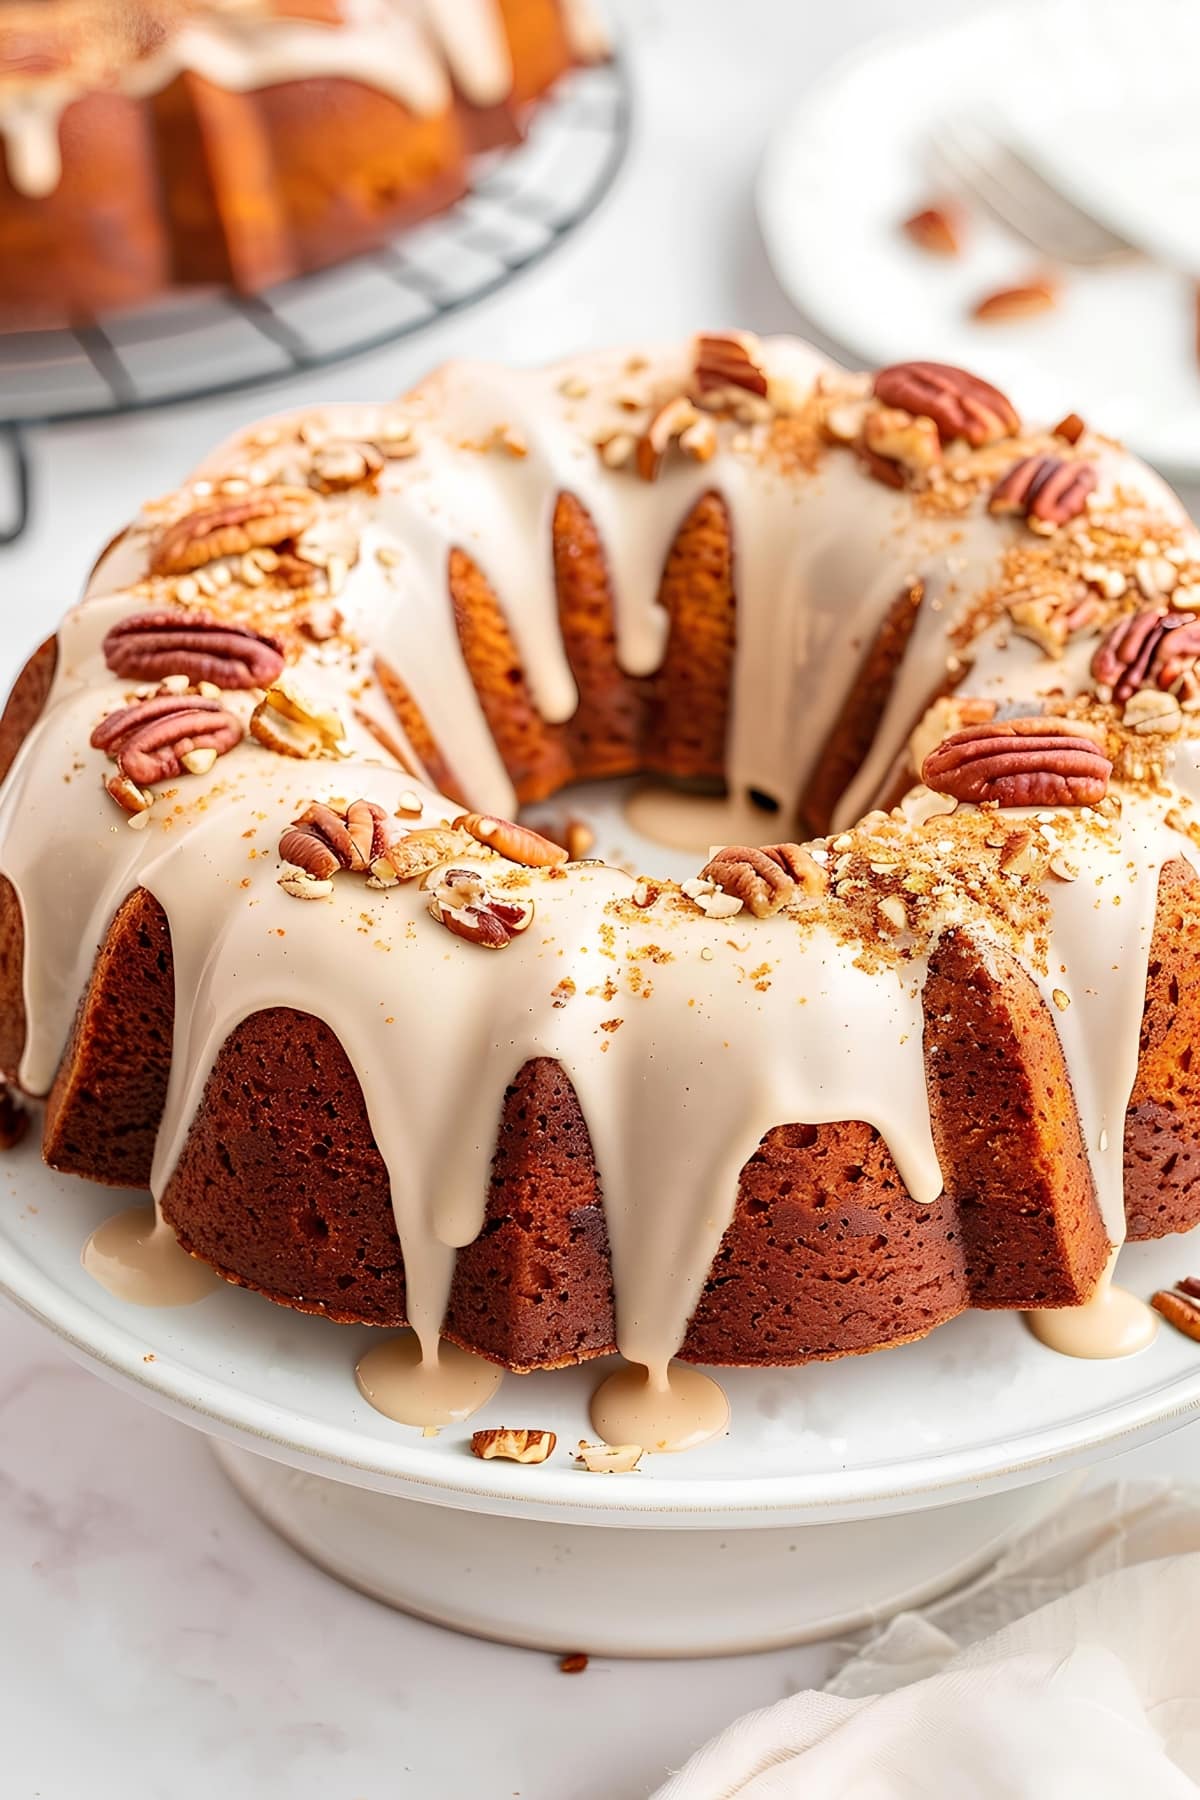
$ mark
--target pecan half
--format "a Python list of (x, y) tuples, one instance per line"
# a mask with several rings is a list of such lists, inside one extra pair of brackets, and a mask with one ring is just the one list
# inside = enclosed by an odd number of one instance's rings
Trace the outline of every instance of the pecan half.
[(360, 487), (374, 493), (384, 464), (384, 457), (373, 443), (331, 440), (313, 450), (310, 467), (312, 485), (324, 493), (344, 492)]
[(1196, 670), (1200, 654), (1200, 621), (1194, 613), (1168, 613), (1164, 608), (1152, 607), (1134, 613), (1118, 621), (1105, 636), (1092, 659), (1091, 673), (1102, 695), (1108, 691), (1115, 702), (1122, 705), (1141, 688), (1151, 686), (1167, 691)]
[(145, 612), (121, 621), (106, 634), (102, 648), (108, 669), (125, 678), (140, 681), (158, 681), (175, 674), (184, 674), (192, 684), (207, 681), (227, 690), (271, 685), (284, 666), (283, 650), (276, 640), (240, 626), (227, 625), (204, 613)]
[(1064, 524), (1084, 511), (1088, 496), (1097, 486), (1097, 474), (1093, 465), (1085, 461), (1066, 461), (1052, 455), (1034, 455), (1018, 460), (997, 485), (989, 501), (989, 512), (999, 515), (1019, 515), (1054, 526)]
[(894, 365), (880, 371), (874, 381), (874, 393), (885, 405), (934, 419), (943, 444), (961, 436), (976, 448), (1018, 433), (1021, 420), (1009, 401), (999, 390), (977, 377), (957, 367), (936, 362), (919, 361)]
[(1101, 732), (1081, 721), (1039, 715), (981, 724), (953, 734), (925, 759), (920, 776), (927, 787), (972, 804), (992, 802), (1002, 807), (1096, 805), (1106, 794), (1112, 765), (1100, 745)]
[(762, 848), (731, 846), (718, 851), (701, 872), (700, 881), (712, 883), (726, 894), (737, 898), (754, 917), (763, 918), (776, 914), (799, 890), (809, 894), (820, 894), (829, 883), (826, 874), (807, 849), (797, 844), (788, 843)]
[(242, 495), (218, 495), (167, 526), (157, 540), (151, 559), (151, 572), (156, 575), (182, 575), (228, 555), (240, 555), (256, 547), (276, 547), (299, 537), (316, 518), (320, 502), (309, 489), (267, 485)]
[(278, 845), (280, 858), (319, 880), (327, 879), (338, 871), (365, 872), (385, 853), (390, 841), (390, 820), (384, 808), (371, 801), (360, 799), (351, 803), (343, 813), (324, 803), (314, 802), (281, 835)]
[(513, 822), (475, 813), (459, 815), (453, 822), (452, 829), (464, 831), (508, 860), (529, 867), (548, 867), (561, 865), (569, 861), (567, 848), (528, 827)]
[(535, 911), (533, 902), (491, 893), (478, 871), (448, 868), (441, 878), (429, 903), (430, 915), (455, 935), (487, 949), (502, 949), (531, 924)]
[(165, 694), (143, 700), (109, 714), (94, 730), (90, 740), (92, 747), (103, 750), (116, 763), (121, 775), (143, 787), (160, 780), (178, 777), (184, 772), (203, 773), (244, 737), (242, 722), (215, 700), (199, 696)]
[(766, 401), (768, 394), (767, 374), (758, 360), (761, 348), (753, 334), (743, 333), (702, 334), (697, 337), (694, 366), (694, 374), (698, 393), (707, 401), (719, 401), (728, 395), (728, 390), (737, 390), (742, 396), (749, 394)]
[(1182, 1283), (1174, 1290), (1159, 1290), (1153, 1294), (1150, 1304), (1170, 1324), (1195, 1341), (1200, 1341), (1200, 1302), (1187, 1291), (1179, 1291), (1185, 1287)]
[(476, 1431), (471, 1435), (470, 1446), (472, 1454), (484, 1460), (500, 1458), (526, 1464), (539, 1464), (545, 1462), (554, 1451), (557, 1441), (556, 1435), (553, 1431), (525, 1428), (490, 1428)]
[(283, 676), (273, 684), (255, 708), (250, 721), (250, 733), (263, 746), (279, 754), (299, 759), (348, 755), (344, 724), (339, 714), (303, 692), (289, 676)]

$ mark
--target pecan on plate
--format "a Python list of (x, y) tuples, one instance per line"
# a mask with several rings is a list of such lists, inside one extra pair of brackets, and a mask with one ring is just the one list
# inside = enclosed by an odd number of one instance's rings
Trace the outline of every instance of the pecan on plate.
[(700, 333), (696, 341), (694, 371), (697, 391), (704, 400), (718, 402), (733, 390), (766, 400), (768, 393), (767, 374), (758, 359), (762, 350), (756, 337), (748, 333)]
[(471, 1434), (470, 1447), (472, 1454), (484, 1460), (499, 1459), (511, 1460), (525, 1464), (540, 1464), (547, 1460), (556, 1447), (556, 1434), (551, 1431), (527, 1428), (486, 1428)]
[(925, 758), (920, 775), (926, 786), (963, 802), (978, 804), (990, 802), (1002, 807), (1096, 805), (1106, 794), (1112, 765), (1101, 747), (1102, 732), (1081, 721), (1045, 715), (985, 723), (954, 733)]
[(145, 699), (109, 714), (91, 733), (91, 746), (102, 750), (115, 762), (122, 777), (143, 787), (187, 772), (206, 773), (218, 757), (234, 747), (244, 736), (243, 724), (217, 701), (201, 696), (164, 694)]
[(1174, 1290), (1158, 1290), (1153, 1294), (1150, 1304), (1169, 1323), (1194, 1341), (1200, 1341), (1200, 1300), (1193, 1291), (1195, 1284), (1190, 1279), (1186, 1282), (1180, 1282)]
[(275, 548), (300, 536), (316, 519), (320, 502), (308, 488), (265, 486), (240, 495), (216, 495), (166, 527), (157, 540), (151, 558), (151, 572), (156, 575), (183, 575), (225, 556), (240, 555), (253, 548)]
[(960, 232), (962, 220), (959, 210), (940, 203), (923, 208), (904, 220), (901, 228), (913, 244), (931, 254), (950, 257), (958, 255), (961, 249)]
[(753, 916), (763, 918), (774, 915), (799, 891), (812, 895), (823, 893), (829, 878), (807, 849), (798, 844), (788, 843), (768, 847), (732, 846), (718, 850), (701, 872), (701, 882), (710, 882), (726, 894), (738, 899)]
[(255, 708), (250, 721), (251, 735), (265, 747), (279, 754), (299, 759), (348, 755), (344, 723), (338, 713), (307, 694), (288, 676), (281, 676), (268, 690)]
[(502, 949), (529, 927), (534, 915), (534, 902), (491, 893), (479, 872), (463, 869), (447, 869), (434, 890), (429, 905), (430, 915), (455, 935), (488, 949)]
[(943, 444), (961, 436), (976, 448), (1016, 434), (1020, 428), (1020, 418), (1006, 397), (989, 383), (957, 367), (936, 362), (920, 361), (893, 365), (880, 371), (874, 381), (874, 394), (884, 405), (934, 419)]
[(1052, 455), (1032, 455), (1016, 462), (995, 487), (989, 501), (989, 512), (998, 515), (1018, 515), (1053, 526), (1064, 524), (1084, 511), (1088, 496), (1097, 486), (1097, 474), (1093, 465), (1085, 461), (1066, 461)]
[(118, 622), (105, 636), (102, 647), (107, 667), (118, 676), (137, 681), (159, 681), (174, 674), (186, 675), (191, 683), (209, 682), (228, 690), (270, 685), (285, 666), (281, 646), (273, 639), (241, 626), (227, 625), (205, 613), (144, 612)]
[(993, 290), (980, 298), (971, 309), (971, 315), (976, 321), (986, 323), (1003, 323), (1035, 316), (1055, 308), (1058, 303), (1058, 288), (1053, 282), (1039, 280), (1020, 285)]
[(568, 853), (565, 847), (532, 829), (514, 822), (476, 813), (466, 813), (453, 820), (452, 829), (464, 831), (477, 841), (494, 850), (509, 861), (529, 867), (549, 867), (561, 865), (568, 861)]
[(281, 859), (318, 880), (325, 880), (338, 871), (365, 872), (386, 849), (390, 840), (389, 819), (384, 808), (371, 801), (360, 799), (352, 802), (343, 813), (325, 803), (313, 802), (281, 835), (278, 848)]
[(1100, 690), (1111, 692), (1112, 701), (1123, 705), (1142, 687), (1155, 687), (1167, 691), (1194, 672), (1200, 659), (1200, 621), (1194, 613), (1170, 613), (1156, 606), (1126, 616), (1113, 625), (1093, 655), (1091, 673)]

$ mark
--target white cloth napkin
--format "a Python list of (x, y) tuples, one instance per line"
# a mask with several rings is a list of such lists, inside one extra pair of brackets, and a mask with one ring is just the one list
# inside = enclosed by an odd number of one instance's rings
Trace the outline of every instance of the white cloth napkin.
[(1082, 1496), (1011, 1548), (985, 1576), (921, 1613), (901, 1614), (854, 1653), (823, 1692), (806, 1691), (738, 1721), (698, 1752), (653, 1800), (1041, 1800), (1200, 1800), (1200, 1492), (1163, 1483), (1118, 1484)]

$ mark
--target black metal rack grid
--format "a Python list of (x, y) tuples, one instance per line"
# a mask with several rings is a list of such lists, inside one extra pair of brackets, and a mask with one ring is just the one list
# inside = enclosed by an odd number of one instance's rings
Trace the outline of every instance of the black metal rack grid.
[(23, 427), (105, 416), (182, 403), (277, 381), (363, 353), (417, 332), (490, 294), (545, 257), (596, 208), (616, 177), (628, 143), (631, 111), (628, 71), (620, 58), (572, 73), (534, 113), (527, 138), (518, 146), (477, 159), (469, 191), (453, 207), (366, 255), (251, 297), (223, 290), (175, 297), (154, 307), (83, 328), (0, 336), (0, 449), (11, 463), (11, 518), (0, 524), (0, 544), (15, 542), (28, 522), (31, 484)]

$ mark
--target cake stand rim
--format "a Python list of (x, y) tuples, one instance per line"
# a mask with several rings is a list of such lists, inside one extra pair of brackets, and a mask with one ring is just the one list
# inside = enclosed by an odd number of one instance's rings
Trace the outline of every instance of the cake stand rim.
[(271, 1403), (232, 1380), (221, 1381), (153, 1350), (155, 1309), (129, 1308), (132, 1322), (117, 1324), (42, 1271), (0, 1231), (0, 1293), (54, 1334), (73, 1359), (184, 1423), (288, 1465), (362, 1487), (467, 1510), (617, 1527), (727, 1529), (813, 1524), (936, 1508), (969, 1497), (1035, 1483), (1183, 1426), (1200, 1412), (1200, 1361), (1150, 1391), (1032, 1432), (1024, 1443), (1008, 1438), (889, 1465), (736, 1478), (723, 1475), (677, 1480), (656, 1471), (652, 1484), (634, 1474), (590, 1480), (568, 1465), (538, 1467), (536, 1490), (520, 1480), (531, 1472), (509, 1464), (440, 1454), (400, 1436), (387, 1443)]

